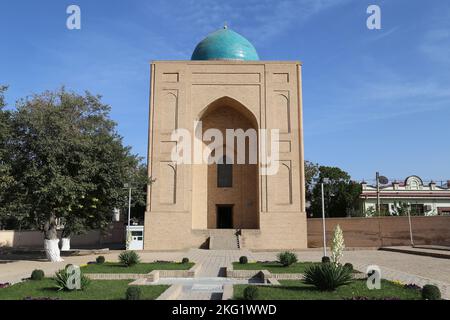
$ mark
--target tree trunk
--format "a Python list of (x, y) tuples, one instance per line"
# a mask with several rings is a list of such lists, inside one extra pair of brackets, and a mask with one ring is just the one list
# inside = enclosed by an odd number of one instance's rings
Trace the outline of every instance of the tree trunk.
[(61, 251), (70, 251), (70, 237), (63, 237), (61, 240)]
[(60, 256), (60, 252), (58, 244), (59, 240), (57, 236), (56, 223), (54, 216), (51, 216), (49, 220), (44, 227), (44, 234), (45, 238), (44, 243), (44, 247), (47, 259), (52, 262), (59, 262), (64, 261)]

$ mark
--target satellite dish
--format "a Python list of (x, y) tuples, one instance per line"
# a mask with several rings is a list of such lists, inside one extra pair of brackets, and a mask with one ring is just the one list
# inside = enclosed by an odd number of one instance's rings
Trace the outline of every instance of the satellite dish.
[(380, 184), (388, 184), (389, 181), (387, 177), (383, 176), (379, 176), (379, 177), (378, 179)]

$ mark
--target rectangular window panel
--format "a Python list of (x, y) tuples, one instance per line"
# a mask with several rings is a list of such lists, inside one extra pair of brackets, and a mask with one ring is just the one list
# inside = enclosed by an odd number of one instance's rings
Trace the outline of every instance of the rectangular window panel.
[(424, 215), (424, 205), (422, 204), (411, 204), (411, 215)]
[(222, 188), (227, 187), (232, 187), (232, 170), (233, 172), (232, 164), (228, 164), (224, 163), (222, 164), (217, 164), (217, 183), (218, 187)]

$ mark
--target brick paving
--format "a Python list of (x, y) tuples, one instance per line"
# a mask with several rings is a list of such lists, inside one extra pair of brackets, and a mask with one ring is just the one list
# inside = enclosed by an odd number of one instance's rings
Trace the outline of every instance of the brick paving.
[[(201, 263), (201, 267), (196, 277), (200, 278), (213, 277), (219, 277), (224, 275), (224, 268), (231, 266), (233, 261), (238, 261), (239, 257), (243, 255), (251, 256), (251, 252), (247, 250), (208, 250), (190, 249), (187, 255), (192, 262)], [(223, 288), (221, 285), (219, 289), (213, 286), (210, 290), (208, 287), (199, 287), (193, 286), (184, 286), (182, 291), (177, 300), (220, 300), (222, 296)]]

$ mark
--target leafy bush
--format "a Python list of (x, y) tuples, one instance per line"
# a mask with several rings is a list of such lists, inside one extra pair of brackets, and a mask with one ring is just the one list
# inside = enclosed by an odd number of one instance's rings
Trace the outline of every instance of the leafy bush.
[(39, 269), (36, 269), (32, 271), (31, 276), (31, 280), (42, 280), (45, 276), (44, 271)]
[(426, 284), (422, 289), (422, 299), (425, 300), (440, 300), (441, 298), (441, 293), (438, 287), (434, 285)]
[(288, 251), (280, 253), (277, 255), (279, 262), (285, 267), (289, 266), (292, 264), (297, 262), (297, 258), (296, 254)]
[(332, 291), (340, 286), (345, 285), (350, 283), (352, 279), (352, 274), (350, 270), (340, 265), (336, 265), (332, 263), (323, 263), (321, 264), (315, 264), (310, 266), (305, 270), (304, 277), (304, 283), (313, 285), (317, 288), (322, 291)]
[(331, 261), (330, 257), (326, 256), (323, 256), (321, 261), (323, 262), (321, 263), (330, 263)]
[(75, 286), (72, 278), (70, 278), (72, 274), (69, 271), (68, 273), (68, 269), (71, 265), (70, 264), (65, 267), (65, 269), (60, 270), (55, 273), (55, 277), (54, 279), (56, 283), (56, 287), (59, 291), (64, 290), (68, 291), (77, 290), (83, 290), (87, 288), (87, 287), (90, 283), (90, 279), (80, 272), (80, 287), (78, 288)]
[(141, 296), (141, 288), (140, 288), (136, 286), (131, 286), (126, 289), (125, 299), (128, 300), (140, 300)]
[(103, 264), (105, 261), (105, 257), (103, 256), (98, 256), (96, 259), (96, 263), (99, 264)]
[(239, 259), (239, 263), (242, 264), (247, 264), (248, 262), (248, 258), (245, 256), (241, 256)]
[(184, 257), (181, 262), (182, 264), (186, 264), (189, 263), (189, 259), (186, 257)]
[(243, 292), (243, 296), (245, 300), (257, 300), (259, 294), (258, 289), (259, 291), (258, 287), (254, 286), (249, 286), (245, 288)]
[(119, 260), (120, 262), (128, 267), (138, 264), (140, 262), (140, 258), (138, 254), (134, 251), (123, 251), (119, 256)]
[(345, 263), (344, 266), (344, 268), (346, 268), (350, 270), (352, 273), (354, 269), (354, 268), (352, 264), (350, 263)]

